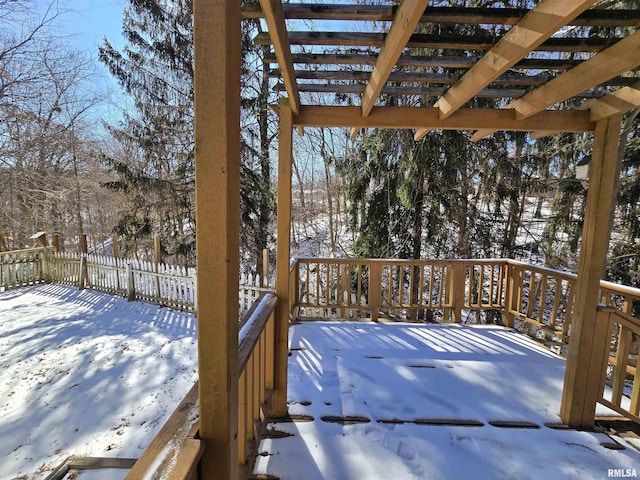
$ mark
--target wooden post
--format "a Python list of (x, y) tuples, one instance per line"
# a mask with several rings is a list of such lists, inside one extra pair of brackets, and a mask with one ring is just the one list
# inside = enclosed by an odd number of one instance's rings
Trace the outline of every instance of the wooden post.
[(55, 233), (54, 232), (53, 237), (52, 244), (54, 253), (56, 253), (60, 252), (60, 238), (59, 234)]
[(161, 250), (160, 238), (156, 235), (154, 238), (154, 262), (156, 266), (161, 263), (162, 263)]
[[(159, 270), (159, 264), (162, 262), (160, 238), (158, 236), (154, 236), (154, 270), (157, 274)], [(161, 292), (161, 288), (160, 277), (156, 275), (156, 293), (158, 298), (162, 298)]]
[(51, 279), (49, 262), (48, 255), (48, 250), (44, 249), (39, 255), (40, 263), (40, 280), (42, 281), (49, 282)]
[(116, 271), (116, 286), (118, 293), (121, 287), (120, 284), (120, 276), (118, 268), (119, 266), (119, 253), (118, 238), (116, 235), (112, 235), (111, 240), (112, 238), (112, 244), (113, 256), (115, 261)]
[[(465, 295), (466, 270), (464, 263), (458, 261), (453, 263), (452, 267), (451, 292), (452, 314), (452, 321), (456, 323), (461, 323), (462, 319), (462, 310), (464, 305)], [(473, 276), (473, 271), (471, 271), (469, 276)]]
[(291, 189), (292, 169), (293, 119), (291, 109), (285, 100), (280, 101), (280, 113), (278, 151), (277, 223), (276, 283), (276, 294), (278, 298), (276, 309), (275, 336), (275, 387), (271, 414), (276, 417), (287, 415), (287, 373), (288, 351), (288, 335), (290, 302), (289, 293), (290, 239), (292, 190)]
[(81, 262), (81, 270), (80, 275), (83, 276), (81, 289), (84, 289), (86, 284), (90, 284), (89, 279), (87, 264), (88, 245), (87, 238), (87, 234), (80, 234), (80, 246), (82, 257), (84, 263)]
[(369, 302), (371, 320), (374, 322), (378, 321), (379, 310), (381, 303), (381, 297), (382, 285), (381, 281), (382, 273), (382, 264), (373, 260), (369, 267), (369, 275), (368, 304)]
[(575, 301), (575, 316), (572, 322), (560, 415), (564, 423), (574, 427), (590, 428), (594, 423), (595, 407), (599, 394), (600, 374), (606, 349), (600, 347), (598, 342), (606, 342), (607, 322), (596, 322), (601, 277), (605, 266), (619, 170), (618, 152), (621, 123), (621, 114), (597, 121), (596, 126), (582, 238)]
[(79, 273), (78, 280), (78, 288), (82, 291), (85, 287), (85, 282), (87, 274), (87, 257), (85, 253), (81, 254)]
[(81, 234), (80, 237), (80, 253), (88, 254), (88, 249), (87, 236), (86, 234)]
[(507, 264), (507, 280), (505, 300), (505, 309), (504, 322), (506, 326), (513, 328), (515, 323), (515, 316), (512, 312), (520, 307), (515, 305), (517, 300), (520, 296), (520, 292), (522, 287), (522, 269), (513, 265)]
[(265, 248), (262, 252), (262, 268), (261, 287), (269, 287), (269, 250)]
[(240, 51), (241, 44), (240, 23), (240, 3), (221, 0), (193, 0), (194, 21), (195, 99), (196, 257), (198, 287), (200, 291), (197, 296), (199, 395), (200, 414), (199, 423), (199, 434), (206, 447), (200, 463), (199, 478), (208, 479), (216, 478), (235, 479), (239, 476), (238, 454), (238, 316), (240, 193)]
[(290, 294), (289, 301), (289, 309), (290, 317), (292, 321), (297, 321), (298, 313), (298, 304), (300, 300), (300, 292), (299, 269), (300, 263), (296, 260), (294, 264), (290, 268), (289, 285), (290, 289), (289, 290)]
[(130, 263), (127, 263), (126, 269), (127, 285), (127, 301), (135, 301), (135, 291), (134, 276), (132, 266)]

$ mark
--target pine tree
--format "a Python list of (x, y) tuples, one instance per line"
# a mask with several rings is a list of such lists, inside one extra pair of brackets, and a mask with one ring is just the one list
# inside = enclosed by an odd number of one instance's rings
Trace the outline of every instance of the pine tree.
[[(114, 231), (134, 244), (159, 235), (166, 254), (185, 258), (191, 265), (195, 260), (194, 148), (192, 4), (190, 0), (130, 0), (123, 17), (123, 34), (128, 42), (122, 52), (116, 50), (106, 39), (99, 50), (99, 57), (131, 98), (133, 108), (125, 109), (122, 121), (116, 126), (108, 126), (120, 146), (118, 155), (104, 155), (103, 160), (119, 178), (106, 186), (127, 193), (129, 200)], [(249, 25), (243, 32), (244, 61), (243, 66), (244, 94), (242, 119), (255, 118), (258, 109), (259, 124), (243, 130), (241, 169), (241, 209), (242, 213), (241, 242), (250, 259), (261, 258), (260, 252), (267, 244), (270, 204), (267, 111), (263, 82), (250, 78), (254, 71), (246, 65), (257, 57), (249, 40)]]

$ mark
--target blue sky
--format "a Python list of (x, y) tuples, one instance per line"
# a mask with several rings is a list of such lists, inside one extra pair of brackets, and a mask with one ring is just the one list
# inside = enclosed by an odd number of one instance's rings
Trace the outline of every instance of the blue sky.
[[(60, 25), (61, 33), (70, 35), (70, 40), (74, 47), (86, 51), (95, 52), (98, 45), (102, 43), (102, 39), (106, 36), (116, 48), (121, 48), (124, 42), (121, 35), (121, 23), (124, 0), (59, 0), (62, 8), (69, 11), (62, 15)], [(40, 0), (43, 5), (49, 4), (49, 0)]]
[(113, 123), (121, 120), (121, 111), (130, 107), (128, 98), (122, 94), (121, 88), (103, 65), (99, 62), (97, 49), (106, 37), (116, 49), (121, 50), (125, 43), (121, 34), (122, 14), (126, 0), (35, 0), (38, 10), (38, 17), (31, 20), (40, 20), (50, 5), (57, 5), (61, 13), (54, 23), (53, 28), (56, 33), (65, 38), (71, 48), (82, 52), (94, 60), (97, 67), (98, 76), (95, 80), (95, 84), (98, 90), (108, 92), (108, 100), (96, 113), (98, 117)]

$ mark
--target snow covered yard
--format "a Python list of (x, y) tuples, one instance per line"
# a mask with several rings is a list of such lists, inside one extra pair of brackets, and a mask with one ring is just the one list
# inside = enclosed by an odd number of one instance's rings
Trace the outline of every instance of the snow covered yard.
[[(128, 302), (122, 298), (64, 285), (40, 285), (0, 293), (0, 479), (29, 479), (46, 477), (52, 469), (70, 455), (138, 458), (197, 378), (196, 322), (193, 315), (138, 302)], [(118, 478), (101, 475), (88, 473), (91, 478)], [(110, 471), (122, 478), (126, 472)]]
[[(261, 442), (254, 472), (275, 475), (282, 479), (464, 479), (607, 479), (609, 469), (633, 469), (640, 476), (640, 453), (626, 440), (597, 433), (557, 429), (565, 365), (563, 360), (519, 333), (494, 326), (339, 323), (315, 322), (293, 326), (290, 331), (289, 384), (289, 412), (295, 421), (268, 424), (269, 436)], [(600, 406), (599, 414), (613, 413)], [(612, 450), (616, 442), (625, 449)]]

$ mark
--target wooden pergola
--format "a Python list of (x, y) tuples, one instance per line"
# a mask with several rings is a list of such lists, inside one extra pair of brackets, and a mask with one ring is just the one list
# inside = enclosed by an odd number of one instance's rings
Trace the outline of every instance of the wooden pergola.
[[(595, 0), (540, 0), (531, 10), (495, 8), (452, 8), (429, 5), (428, 0), (407, 0), (389, 5), (283, 3), (273, 0), (248, 5), (220, 0), (194, 0), (196, 152), (196, 176), (200, 434), (207, 451), (201, 462), (201, 478), (237, 478), (238, 323), (240, 135), (240, 25), (243, 18), (263, 18), (268, 31), (257, 36), (255, 42), (272, 46), (268, 61), (277, 65), (272, 74), (279, 79), (276, 88), (287, 93), (280, 103), (278, 176), (276, 374), (273, 415), (286, 414), (286, 376), (288, 323), (292, 145), (294, 129), (308, 127), (347, 127), (355, 134), (361, 128), (414, 129), (416, 141), (434, 129), (470, 130), (475, 141), (498, 130), (528, 131), (537, 137), (557, 132), (595, 132), (578, 276), (575, 317), (567, 363), (561, 418), (571, 426), (592, 426), (602, 359), (592, 348), (593, 339), (606, 334), (596, 320), (600, 279), (605, 263), (618, 174), (618, 151), (622, 114), (640, 106), (640, 84), (636, 70), (640, 65), (640, 12), (597, 8)], [(504, 36), (459, 36), (416, 33), (417, 26), (453, 24), (506, 26)], [(359, 106), (337, 106), (309, 103), (311, 98), (331, 98), (327, 94), (358, 94)], [(574, 26), (608, 26), (615, 36), (586, 38), (574, 35)], [(483, 97), (503, 99), (504, 108), (476, 108)], [(394, 95), (396, 107), (380, 106), (381, 95)], [(307, 27), (315, 21), (319, 27), (338, 24), (340, 31), (323, 31)], [(558, 106), (569, 99), (573, 110)]]

